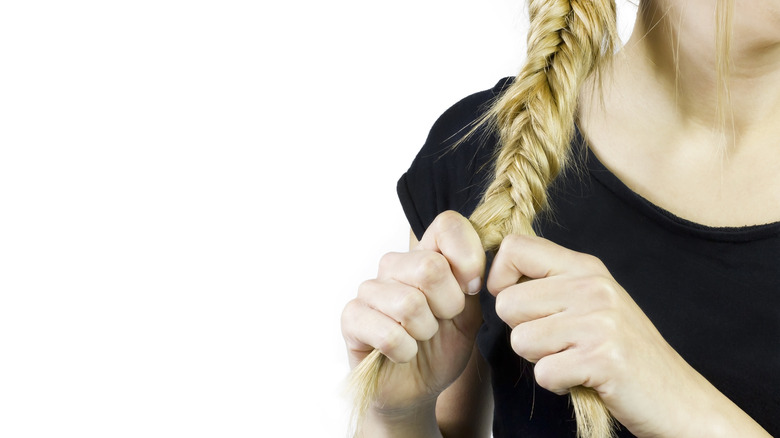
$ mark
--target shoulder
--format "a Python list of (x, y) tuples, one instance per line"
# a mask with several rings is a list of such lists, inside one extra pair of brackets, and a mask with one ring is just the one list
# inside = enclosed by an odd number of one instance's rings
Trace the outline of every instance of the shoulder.
[(468, 161), (477, 154), (486, 154), (491, 155), (497, 142), (491, 132), (487, 132), (484, 126), (479, 127), (472, 135), (466, 136), (490, 107), (498, 96), (512, 83), (514, 77), (507, 77), (501, 79), (491, 88), (468, 95), (451, 106), (441, 114), (432, 126), (424, 145), (418, 154), (413, 165), (432, 164), (425, 161), (432, 160), (444, 164), (449, 163), (450, 167), (455, 166), (457, 162), (462, 165), (464, 160)]
[(436, 144), (447, 143), (449, 138), (458, 133), (466, 134), (464, 128), (471, 126), (490, 106), (493, 102), (513, 81), (514, 77), (507, 77), (499, 80), (494, 87), (468, 95), (451, 106), (439, 117), (432, 127), (429, 135), (427, 143), (435, 142)]
[(484, 182), (489, 179), (490, 165), (497, 143), (495, 135), (481, 128), (464, 140), (465, 136), (498, 96), (513, 81), (512, 77), (502, 79), (492, 88), (469, 95), (448, 108), (433, 125), (423, 146), (407, 171), (398, 182), (397, 191), (408, 219), (418, 239), (436, 215), (444, 210), (454, 210), (466, 216), (471, 214), (482, 194)]

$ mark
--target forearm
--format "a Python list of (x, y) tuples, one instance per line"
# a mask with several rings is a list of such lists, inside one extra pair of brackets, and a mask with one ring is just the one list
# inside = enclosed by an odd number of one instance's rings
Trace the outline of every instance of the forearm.
[(767, 432), (748, 415), (718, 390), (710, 386), (712, 394), (709, 405), (704, 405), (701, 417), (702, 421), (697, 422), (697, 430), (689, 430), (687, 436), (694, 438), (727, 438), (731, 437), (756, 438), (771, 438), (771, 435)]
[(682, 428), (668, 436), (691, 438), (729, 438), (733, 437), (756, 438), (772, 438), (767, 432), (747, 414), (701, 375), (690, 368), (694, 374), (695, 389), (689, 392), (689, 397), (684, 403), (688, 405), (678, 410), (678, 424), (686, 424), (687, 428)]
[(361, 438), (388, 438), (392, 437), (415, 438), (442, 437), (437, 423), (435, 411), (435, 400), (422, 405), (402, 411), (394, 411), (390, 412), (379, 409), (370, 409), (357, 432), (356, 437)]

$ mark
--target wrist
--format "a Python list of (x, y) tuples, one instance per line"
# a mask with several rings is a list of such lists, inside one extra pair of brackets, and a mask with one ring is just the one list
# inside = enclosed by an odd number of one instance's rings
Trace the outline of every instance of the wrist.
[(691, 406), (696, 406), (684, 434), (679, 436), (695, 438), (703, 437), (712, 438), (726, 438), (738, 436), (743, 437), (771, 437), (768, 433), (740, 408), (703, 377), (699, 374), (700, 382), (700, 402)]
[(747, 438), (770, 437), (768, 433), (749, 416), (724, 395), (718, 392), (712, 400), (709, 411), (703, 413), (697, 424), (700, 428), (698, 431), (689, 430), (686, 436), (695, 437), (719, 438), (721, 437), (725, 438), (738, 436)]
[(384, 409), (380, 407), (372, 407), (367, 413), (365, 418), (359, 428), (357, 436), (362, 437), (382, 438), (387, 437), (441, 437), (435, 414), (436, 398), (402, 408), (390, 409)]

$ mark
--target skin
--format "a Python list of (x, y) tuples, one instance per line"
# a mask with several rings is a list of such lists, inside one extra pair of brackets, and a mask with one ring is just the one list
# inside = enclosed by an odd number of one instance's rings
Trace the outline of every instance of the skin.
[(438, 396), (463, 374), (472, 356), (476, 335), (481, 323), (481, 310), (477, 295), (466, 295), (479, 290), (485, 268), (485, 256), (478, 236), (468, 221), (455, 212), (445, 212), (436, 218), (419, 243), (415, 242), (410, 253), (389, 253), (382, 258), (377, 278), (363, 283), (359, 288), (358, 297), (347, 304), (342, 315), (342, 329), (349, 353), (350, 362), (353, 367), (376, 347), (392, 361), (387, 367), (387, 376), (379, 399), (364, 422), (364, 436), (435, 436), (439, 430), (434, 413)]
[[(714, 13), (715, 0), (657, 1), (642, 3), (633, 35), (605, 76), (603, 90), (592, 84), (583, 88), (579, 119), (581, 128), (597, 157), (630, 188), (655, 204), (693, 222), (714, 226), (739, 226), (769, 223), (780, 220), (780, 149), (775, 146), (780, 133), (780, 26), (780, 1), (737, 1), (734, 16), (733, 70), (729, 84), (733, 105), (734, 125), (727, 124), (725, 136), (717, 134), (717, 81)], [(675, 69), (675, 49), (679, 46), (679, 77)]]
[[(715, 23), (712, 14), (699, 12), (714, 10), (714, 0), (659, 0), (643, 2), (632, 39), (607, 71), (604, 91), (595, 82), (584, 88), (578, 124), (600, 160), (635, 192), (681, 217), (710, 226), (741, 226), (780, 221), (780, 150), (775, 146), (780, 130), (780, 44), (780, 1), (737, 1), (734, 27), (732, 90), (734, 120), (723, 137), (717, 134), (715, 45)], [(662, 337), (640, 309), (599, 260), (536, 237), (508, 236), (501, 245), (485, 284), (495, 297), (497, 314), (512, 328), (511, 345), (517, 354), (536, 364), (535, 377), (541, 386), (560, 395), (579, 384), (596, 389), (614, 416), (633, 433), (642, 437), (765, 437), (769, 435), (685, 362)], [(467, 220), (452, 212), (445, 212), (436, 219), (419, 243), (412, 237), (410, 253), (388, 255), (382, 262), (377, 279), (366, 282), (343, 312), (342, 327), (353, 367), (375, 346), (394, 361), (381, 399), (371, 410), (365, 424), (365, 436), (490, 436), (491, 407), (487, 366), (473, 347), (480, 313), (478, 300), (464, 292), (485, 267), (481, 249)], [(439, 304), (450, 300), (458, 305), (450, 308)], [(427, 367), (428, 363), (449, 364), (444, 367)], [(425, 299), (409, 299), (417, 292)]]

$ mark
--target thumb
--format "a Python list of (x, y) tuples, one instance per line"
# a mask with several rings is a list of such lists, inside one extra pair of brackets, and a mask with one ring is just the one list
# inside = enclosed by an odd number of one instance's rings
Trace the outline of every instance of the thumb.
[(445, 211), (437, 216), (426, 231), (416, 249), (436, 251), (440, 253), (446, 258), (457, 281), (464, 292), (472, 295), (477, 293), (480, 289), (483, 281), (486, 259), (484, 251), (479, 236), (468, 219), (453, 211)]

